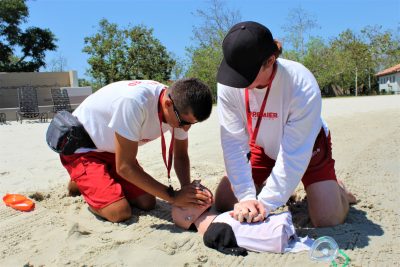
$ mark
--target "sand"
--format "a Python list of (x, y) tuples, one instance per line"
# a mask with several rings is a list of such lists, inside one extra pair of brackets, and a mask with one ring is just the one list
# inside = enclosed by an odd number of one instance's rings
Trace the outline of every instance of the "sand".
[[(34, 211), (26, 213), (16, 211), (0, 203), (0, 266), (135, 266), (139, 264), (146, 266), (322, 266), (309, 260), (307, 252), (291, 254), (251, 253), (246, 257), (226, 256), (205, 247), (198, 233), (182, 231), (172, 224), (169, 205), (158, 199), (155, 211), (147, 212), (133, 209), (134, 215), (129, 221), (117, 224), (103, 221), (91, 214), (81, 197), (67, 197), (66, 185), (69, 177), (58, 160), (58, 155), (50, 150), (45, 143), (45, 134), (48, 124), (33, 121), (23, 123), (9, 122), (0, 126), (0, 194), (11, 193), (22, 193), (36, 198), (36, 207)], [(400, 183), (400, 96), (377, 96), (323, 99), (323, 114), (331, 129), (333, 142), (333, 154), (336, 161), (337, 174), (361, 201), (352, 206), (348, 217), (344, 224), (336, 227), (316, 229), (311, 226), (307, 215), (302, 186), (297, 189), (299, 199), (290, 208), (294, 215), (294, 220), (299, 236), (308, 235), (315, 238), (324, 235), (332, 236), (351, 259), (351, 266), (396, 266), (400, 260), (400, 237), (398, 196)], [(190, 129), (190, 149), (192, 178), (202, 178), (204, 184), (213, 190), (224, 173), (224, 165), (220, 146), (218, 122), (215, 109), (210, 119)], [(158, 140), (139, 149), (139, 162), (153, 176), (166, 183), (166, 172), (160, 153), (160, 144)], [(175, 175), (172, 182), (178, 185)]]

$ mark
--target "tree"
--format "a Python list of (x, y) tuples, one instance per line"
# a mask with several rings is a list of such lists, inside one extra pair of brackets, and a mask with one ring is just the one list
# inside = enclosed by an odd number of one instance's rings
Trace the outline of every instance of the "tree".
[(221, 45), (219, 43), (212, 46), (205, 46), (196, 48), (192, 50), (188, 49), (187, 51), (191, 54), (191, 59), (192, 63), (186, 75), (188, 77), (197, 77), (210, 87), (215, 101), (217, 94), (217, 81), (216, 79), (217, 71), (222, 59), (222, 53), (221, 49), (216, 48)]
[(183, 78), (184, 76), (187, 64), (185, 62), (181, 57), (174, 55), (176, 54), (171, 53), (171, 55), (174, 61), (175, 61), (175, 65), (173, 67), (171, 72), (172, 78), (172, 80), (177, 80)]
[(331, 63), (329, 55), (329, 48), (325, 44), (322, 38), (313, 37), (307, 42), (306, 47), (307, 52), (303, 58), (303, 63), (313, 74), (317, 80), (320, 88), (323, 88), (331, 83), (332, 81)]
[(377, 25), (373, 26), (368, 26), (364, 27), (361, 31), (361, 36), (364, 42), (368, 44), (372, 59), (369, 67), (373, 69), (377, 72), (383, 69), (388, 68), (394, 65), (399, 64), (400, 60), (400, 28), (396, 30), (392, 31), (388, 30), (382, 32), (382, 26)]
[(335, 50), (337, 56), (335, 61), (337, 65), (337, 69), (341, 69), (343, 73), (342, 78), (342, 82), (345, 86), (349, 88), (353, 88), (355, 94), (357, 92), (358, 88), (362, 81), (367, 85), (369, 69), (369, 65), (372, 60), (368, 45), (355, 33), (349, 29), (340, 34), (339, 36), (331, 41), (331, 49)]
[(80, 87), (84, 87), (91, 86), (92, 88), (92, 83), (84, 78), (79, 78), (78, 81), (78, 86)]
[(309, 13), (300, 6), (290, 10), (287, 19), (287, 23), (281, 28), (287, 33), (284, 39), (285, 43), (288, 43), (291, 47), (291, 49), (287, 49), (287, 53), (283, 55), (286, 57), (301, 62), (306, 53), (305, 49), (306, 47), (306, 35), (313, 29), (319, 27), (315, 19), (313, 19)]
[(21, 30), (20, 25), (28, 20), (29, 12), (24, 0), (0, 0), (0, 72), (10, 72), (21, 71), (23, 72), (38, 71), (40, 67), (46, 66), (45, 59), (45, 51), (53, 51), (58, 47), (55, 45), (56, 39), (52, 32), (48, 29), (43, 29), (36, 27), (28, 27), (25, 31)]
[(88, 73), (95, 81), (98, 87), (117, 81), (135, 79), (150, 79), (164, 82), (170, 80), (171, 71), (175, 63), (171, 56), (163, 45), (153, 35), (153, 30), (141, 25), (119, 30), (117, 24), (111, 23), (104, 19), (99, 22), (99, 32), (94, 35), (84, 39), (85, 45), (82, 51), (90, 55), (88, 62), (90, 66)]
[(196, 10), (194, 16), (200, 17), (203, 21), (200, 26), (195, 26), (193, 29), (195, 45), (187, 48), (187, 53), (191, 63), (186, 74), (187, 77), (197, 77), (210, 87), (215, 98), (216, 96), (216, 87), (217, 83), (216, 78), (218, 68), (223, 58), (222, 49), (222, 42), (225, 35), (234, 24), (238, 23), (241, 19), (240, 12), (231, 10), (225, 6), (223, 1), (219, 0), (211, 0), (209, 3), (209, 8), (205, 10)]
[(46, 68), (52, 72), (62, 72), (66, 70), (67, 68), (67, 59), (60, 53), (59, 53), (52, 59)]

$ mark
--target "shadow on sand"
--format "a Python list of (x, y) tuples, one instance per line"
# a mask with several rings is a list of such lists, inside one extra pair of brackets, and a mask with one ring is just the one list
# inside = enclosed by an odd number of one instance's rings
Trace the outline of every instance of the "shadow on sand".
[[(302, 237), (307, 235), (313, 238), (317, 238), (323, 236), (330, 236), (335, 239), (341, 249), (346, 249), (363, 248), (369, 245), (370, 236), (382, 236), (384, 232), (381, 226), (367, 218), (367, 213), (364, 211), (351, 206), (349, 213), (344, 224), (333, 227), (317, 228), (313, 227), (309, 218), (307, 208), (307, 199), (306, 198), (296, 201), (292, 200), (288, 202), (288, 207), (293, 216), (293, 221), (297, 234)], [(136, 208), (132, 208), (132, 212), (133, 216), (130, 219), (120, 223), (124, 225), (130, 225), (138, 222), (140, 216), (151, 216), (159, 219), (163, 222), (153, 224), (149, 227), (159, 230), (165, 230), (174, 233), (181, 233), (185, 231), (173, 225), (171, 214), (171, 205), (164, 201), (157, 199), (155, 209), (148, 211), (144, 211)], [(105, 221), (100, 216), (95, 215), (98, 220)]]
[(291, 201), (288, 203), (289, 209), (293, 216), (293, 222), (299, 236), (303, 236), (307, 235), (313, 238), (317, 238), (323, 236), (330, 236), (335, 239), (341, 249), (346, 249), (363, 248), (369, 245), (370, 236), (382, 236), (384, 232), (381, 226), (367, 218), (367, 213), (364, 211), (351, 206), (347, 217), (344, 224), (333, 227), (317, 228), (312, 226), (307, 210), (307, 199), (305, 198), (299, 201)]

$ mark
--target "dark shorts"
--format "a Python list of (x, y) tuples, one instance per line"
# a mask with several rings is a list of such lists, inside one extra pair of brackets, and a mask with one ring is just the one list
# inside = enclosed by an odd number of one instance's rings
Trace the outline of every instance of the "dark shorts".
[[(324, 129), (321, 128), (314, 145), (311, 159), (305, 173), (302, 178), (302, 182), (305, 188), (314, 183), (327, 180), (336, 180), (336, 176), (334, 166), (335, 161), (332, 157), (332, 147), (330, 133), (326, 136)], [(251, 153), (252, 175), (254, 181), (257, 186), (261, 187), (269, 176), (276, 161), (268, 157), (264, 152), (263, 148), (258, 146), (251, 146)]]
[(67, 170), (72, 181), (76, 182), (77, 185), (86, 202), (94, 209), (101, 209), (123, 198), (129, 200), (134, 199), (146, 193), (146, 192), (126, 180), (116, 173), (115, 153), (101, 152), (89, 152), (87, 153), (78, 153), (71, 155), (62, 155), (60, 156), (62, 164)]

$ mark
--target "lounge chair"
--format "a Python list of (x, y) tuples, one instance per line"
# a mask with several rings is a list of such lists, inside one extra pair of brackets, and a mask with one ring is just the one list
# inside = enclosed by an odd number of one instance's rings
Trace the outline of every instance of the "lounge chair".
[(54, 88), (50, 90), (52, 91), (51, 92), (53, 104), (53, 113), (56, 113), (60, 111), (65, 110), (69, 112), (72, 112), (72, 108), (71, 108), (69, 96), (67, 90), (65, 89), (62, 90), (58, 88)]
[(37, 118), (42, 122), (47, 121), (48, 117), (48, 113), (46, 112), (40, 112), (39, 109), (38, 103), (37, 92), (36, 88), (32, 87), (22, 87), (17, 89), (18, 91), (18, 95), (19, 109), (16, 113), (16, 119), (22, 123), (23, 118), (29, 119), (33, 119)]
[(6, 114), (4, 113), (0, 113), (0, 123), (6, 123)]

